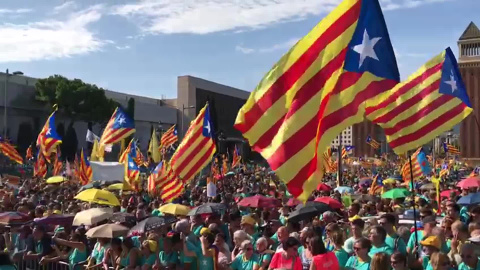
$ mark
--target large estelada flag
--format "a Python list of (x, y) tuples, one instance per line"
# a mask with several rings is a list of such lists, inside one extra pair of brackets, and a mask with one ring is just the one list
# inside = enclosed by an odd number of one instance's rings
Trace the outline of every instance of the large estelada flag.
[(249, 142), (254, 150), (261, 153), (278, 175), (287, 185), (289, 192), (305, 202), (323, 177), (324, 165), (322, 156), (333, 139), (348, 126), (364, 121), (364, 107), (365, 101), (391, 88), (399, 82), (399, 74), (395, 57), (383, 16), (378, 0), (344, 0), (280, 59), (260, 82), (238, 114), (235, 126)]
[(46, 161), (43, 155), (41, 150), (38, 150), (37, 154), (37, 158), (34, 165), (34, 174), (32, 174), (36, 177), (45, 178), (45, 177), (47, 173), (47, 166)]
[(196, 118), (191, 123), (182, 141), (170, 159), (170, 164), (175, 174), (179, 176), (181, 180), (188, 182), (208, 164), (216, 151), (216, 147), (213, 138), (213, 129), (210, 117), (210, 112), (208, 102), (199, 112)]
[(403, 154), (410, 150), (417, 148), (430, 141), (443, 132), (449, 130), (465, 118), (473, 111), (454, 56), (450, 48), (446, 50), (429, 61), (405, 81), (390, 90), (367, 102), (366, 115), (368, 119), (384, 128), (387, 140), (394, 151), (398, 154)]
[(134, 121), (119, 107), (117, 107), (109, 121), (100, 139), (100, 147), (104, 146), (108, 144), (113, 144), (127, 137), (135, 132)]
[(61, 138), (56, 131), (55, 120), (57, 109), (55, 105), (55, 110), (48, 118), (44, 126), (38, 136), (36, 143), (42, 152), (43, 155), (48, 162), (50, 162), (50, 158), (52, 153), (56, 150), (58, 145), (62, 142)]
[(23, 159), (22, 157), (12, 144), (11, 144), (2, 138), (0, 136), (0, 153), (4, 154), (6, 156), (13, 161), (14, 161), (20, 164), (23, 164)]
[(169, 202), (179, 197), (184, 191), (184, 184), (182, 180), (175, 174), (170, 165), (167, 161), (161, 161), (156, 167), (154, 171), (155, 177), (156, 189), (159, 190), (161, 199), (165, 201), (165, 202)]
[(160, 144), (160, 148), (167, 148), (174, 144), (174, 143), (178, 141), (178, 134), (177, 129), (175, 124), (174, 126), (170, 127), (161, 137)]

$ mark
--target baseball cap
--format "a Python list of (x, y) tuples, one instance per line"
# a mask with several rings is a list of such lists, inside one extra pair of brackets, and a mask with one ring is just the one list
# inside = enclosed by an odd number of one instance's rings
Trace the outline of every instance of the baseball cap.
[(255, 219), (250, 216), (251, 215), (245, 215), (247, 216), (243, 216), (241, 220), (241, 224), (245, 224), (254, 225), (256, 223)]
[(420, 244), (424, 246), (432, 246), (440, 250), (441, 246), (441, 242), (439, 238), (436, 236), (429, 236), (421, 241), (420, 240)]

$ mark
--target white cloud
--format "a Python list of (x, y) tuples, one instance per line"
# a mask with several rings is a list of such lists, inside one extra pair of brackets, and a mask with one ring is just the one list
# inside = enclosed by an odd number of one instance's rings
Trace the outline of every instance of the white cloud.
[(115, 46), (116, 49), (121, 50), (126, 50), (132, 48), (128, 45), (124, 45), (126, 46)]
[(295, 45), (299, 39), (300, 38), (292, 38), (286, 42), (278, 43), (268, 47), (258, 48), (257, 49), (245, 47), (242, 45), (236, 45), (235, 50), (245, 54), (258, 53), (267, 53), (279, 50), (283, 50), (285, 51), (289, 49)]
[(29, 13), (33, 11), (32, 9), (22, 8), (20, 9), (0, 9), (0, 14), (4, 15), (7, 14), (22, 14)]
[[(157, 34), (174, 34), (178, 33), (205, 34), (232, 30), (238, 32), (245, 30), (260, 29), (275, 24), (304, 19), (309, 16), (317, 16), (328, 12), (338, 5), (342, 0), (222, 0), (140, 0), (133, 3), (114, 6), (112, 13), (118, 15), (130, 18), (133, 23), (137, 24), (144, 33)], [(413, 8), (423, 4), (446, 1), (450, 0), (381, 0), (383, 8), (387, 10), (402, 8)]]
[(68, 2), (64, 2), (64, 3), (53, 8), (53, 12), (55, 13), (59, 13), (64, 11), (67, 10), (75, 9), (77, 6), (75, 2), (71, 1), (66, 1)]
[(65, 21), (55, 20), (48, 20), (24, 24), (4, 24), (0, 25), (0, 36), (9, 37), (0, 40), (0, 62), (24, 62), (45, 59), (52, 59), (84, 54), (100, 50), (105, 45), (113, 42), (99, 39), (95, 35), (86, 28), (91, 24), (100, 20), (102, 6), (96, 5), (84, 10), (70, 14)]

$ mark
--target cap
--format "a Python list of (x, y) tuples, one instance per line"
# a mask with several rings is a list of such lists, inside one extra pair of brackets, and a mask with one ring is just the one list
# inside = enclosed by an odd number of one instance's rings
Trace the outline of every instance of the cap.
[(245, 216), (243, 216), (241, 220), (241, 224), (248, 224), (253, 226), (256, 222), (254, 218), (253, 218), (249, 215)]
[(208, 228), (204, 227), (200, 230), (200, 235), (203, 235), (205, 233), (211, 233), (211, 232)]
[(441, 242), (440, 239), (436, 236), (429, 236), (420, 241), (420, 243), (421, 245), (426, 246), (432, 246), (440, 250), (441, 246)]
[(157, 242), (152, 240), (145, 240), (143, 243), (144, 246), (147, 246), (152, 253), (156, 252), (157, 248)]
[(351, 222), (358, 219), (360, 219), (362, 218), (358, 215), (356, 215), (347, 219)]

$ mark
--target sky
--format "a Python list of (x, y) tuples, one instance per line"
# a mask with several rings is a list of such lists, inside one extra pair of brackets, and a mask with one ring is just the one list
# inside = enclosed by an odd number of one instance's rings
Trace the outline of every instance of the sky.
[[(341, 0), (100, 0), (1, 0), (0, 8), (0, 70), (21, 71), (27, 76), (43, 78), (57, 73), (72, 79), (77, 78), (110, 90), (158, 98), (176, 98), (177, 76), (190, 75), (249, 91), (253, 90), (262, 77), (298, 39), (307, 34)], [(449, 46), (457, 53), (457, 40), (472, 20), (480, 27), (480, 0), (380, 0), (402, 78), (406, 78), (428, 60)]]

